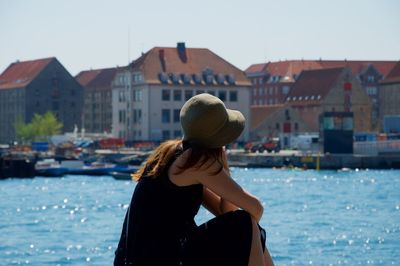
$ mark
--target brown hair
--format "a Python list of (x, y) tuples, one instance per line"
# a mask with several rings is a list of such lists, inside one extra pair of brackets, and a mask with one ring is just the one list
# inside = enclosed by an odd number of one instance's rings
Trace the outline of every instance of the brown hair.
[(177, 174), (181, 173), (187, 169), (194, 167), (197, 169), (201, 167), (211, 158), (214, 162), (218, 162), (220, 167), (212, 174), (216, 175), (224, 168), (228, 170), (228, 164), (224, 155), (224, 151), (222, 147), (210, 149), (204, 148), (195, 144), (195, 143), (188, 141), (182, 141), (180, 138), (175, 140), (169, 140), (160, 144), (148, 158), (138, 171), (133, 176), (134, 180), (139, 181), (142, 176), (145, 175), (152, 178), (156, 178), (160, 176), (184, 150), (191, 148), (191, 153), (184, 165), (179, 167)]

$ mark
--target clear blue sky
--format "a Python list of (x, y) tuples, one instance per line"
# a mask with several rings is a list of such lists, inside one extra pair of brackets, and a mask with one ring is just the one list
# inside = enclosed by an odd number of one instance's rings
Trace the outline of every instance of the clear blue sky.
[(396, 0), (302, 0), (283, 0), (279, 1), (265, 0), (203, 0), (199, 1), (183, 0), (141, 0), (116, 0), (112, 1), (90, 0), (0, 0), (0, 72), (17, 59), (22, 61), (54, 56), (75, 76), (81, 70), (127, 65), (129, 57), (133, 59), (155, 46), (175, 46), (176, 42), (185, 41), (187, 47), (199, 47), (208, 48), (243, 70), (253, 63), (289, 59), (327, 59), (400, 60), (400, 1)]

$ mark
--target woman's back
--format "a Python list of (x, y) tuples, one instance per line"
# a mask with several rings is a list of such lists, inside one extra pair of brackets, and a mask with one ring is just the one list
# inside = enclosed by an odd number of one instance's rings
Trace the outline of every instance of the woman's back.
[[(194, 218), (198, 211), (202, 202), (202, 185), (198, 184), (186, 186), (178, 186), (171, 182), (168, 176), (168, 168), (164, 170), (161, 176), (154, 178), (144, 175), (139, 181), (133, 194), (130, 206), (124, 225), (127, 236), (127, 257), (139, 265), (143, 264), (148, 265), (152, 265), (162, 262), (162, 265), (176, 265), (179, 258), (180, 246), (182, 241), (191, 230), (196, 227)], [(122, 237), (120, 243), (124, 244)]]

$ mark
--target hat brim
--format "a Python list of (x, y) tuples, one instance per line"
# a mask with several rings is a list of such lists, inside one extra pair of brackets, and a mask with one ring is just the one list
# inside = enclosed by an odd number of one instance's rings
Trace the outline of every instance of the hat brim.
[(217, 148), (222, 147), (233, 142), (240, 136), (243, 131), (245, 127), (245, 119), (243, 115), (240, 111), (234, 110), (226, 109), (228, 114), (228, 118), (224, 125), (217, 133), (212, 136), (208, 137), (207, 140), (202, 140), (201, 143), (203, 147), (210, 148)]

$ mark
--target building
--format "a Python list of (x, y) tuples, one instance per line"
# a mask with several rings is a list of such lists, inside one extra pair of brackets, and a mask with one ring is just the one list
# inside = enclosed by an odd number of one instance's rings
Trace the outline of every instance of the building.
[(251, 105), (267, 105), (282, 104), (285, 100), (287, 95), (302, 71), (308, 70), (343, 67), (348, 67), (360, 82), (362, 87), (371, 99), (373, 104), (372, 109), (372, 125), (375, 129), (378, 123), (379, 103), (378, 98), (379, 82), (385, 78), (397, 61), (366, 61), (344, 60), (288, 60), (276, 62), (270, 62), (263, 64), (256, 64), (252, 65), (246, 70), (246, 74), (252, 83)]
[(290, 148), (291, 146), (293, 137), (297, 136), (304, 133), (317, 135), (319, 132), (313, 132), (309, 125), (305, 122), (297, 111), (289, 106), (284, 104), (278, 104), (280, 105), (260, 106), (251, 106), (251, 115), (253, 118), (251, 122), (251, 128), (250, 135), (252, 140), (258, 141), (262, 140), (263, 141), (275, 138), (280, 138), (280, 143), (282, 148)]
[(394, 67), (384, 80), (380, 83), (379, 94), (379, 100), (381, 105), (380, 110), (379, 118), (380, 124), (380, 130), (387, 132), (394, 131), (392, 130), (384, 128), (385, 124), (384, 122), (385, 118), (394, 117), (398, 117), (400, 120), (400, 60)]
[(83, 119), (82, 118), (83, 125), (79, 125), (87, 132), (96, 133), (112, 133), (112, 83), (117, 72), (117, 68), (108, 68), (104, 69), (101, 69), (82, 71), (74, 78), (85, 88), (84, 98)]
[(83, 88), (55, 57), (21, 62), (18, 61), (9, 65), (0, 76), (0, 143), (8, 142), (16, 140), (16, 136), (14, 126), (18, 119), (26, 123), (30, 122), (35, 113), (43, 114), (48, 111), (52, 111), (63, 125), (63, 132), (69, 132), (73, 131), (75, 125), (80, 124), (83, 101)]
[[(354, 76), (349, 68), (328, 68), (324, 69), (302, 71), (292, 88), (286, 99), (286, 105), (294, 109), (307, 124), (312, 132), (319, 132), (319, 115), (324, 112), (354, 112), (354, 132), (360, 132), (371, 131), (371, 114), (372, 106), (370, 98), (362, 88), (360, 83), (356, 76)], [(293, 128), (294, 124), (289, 126)]]
[[(158, 141), (173, 138), (178, 138), (182, 137), (179, 114), (183, 103), (194, 95), (206, 92), (217, 96), (226, 104), (227, 108), (240, 110), (249, 121), (250, 119), (250, 83), (244, 72), (231, 64), (208, 49), (200, 48), (186, 48), (184, 43), (178, 43), (177, 48), (167, 47), (155, 47), (145, 53), (127, 67), (118, 71), (113, 83), (113, 135), (130, 140), (154, 140)], [(247, 140), (249, 135), (249, 125), (246, 125), (245, 129), (239, 140)]]

